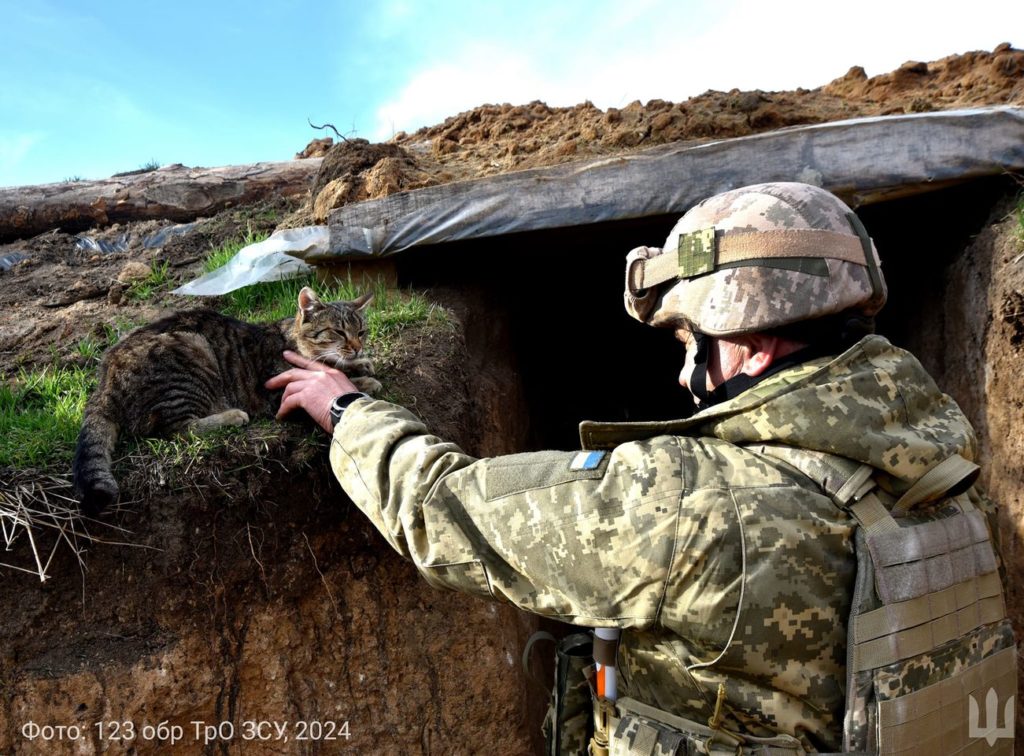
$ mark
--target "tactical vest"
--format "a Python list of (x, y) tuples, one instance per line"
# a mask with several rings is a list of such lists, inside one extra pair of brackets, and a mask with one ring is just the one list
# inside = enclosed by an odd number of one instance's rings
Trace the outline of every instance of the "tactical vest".
[[(1017, 678), (1016, 647), (1005, 607), (998, 561), (985, 511), (991, 504), (971, 486), (979, 471), (976, 465), (956, 455), (933, 467), (901, 496), (890, 495), (872, 467), (838, 457), (782, 445), (766, 444), (747, 448), (782, 461), (814, 480), (858, 525), (854, 533), (857, 567), (848, 631), (844, 753), (1013, 754), (1014, 706)], [(591, 754), (792, 753), (803, 750), (793, 737), (759, 738), (724, 731), (713, 718), (707, 723), (695, 722), (626, 698), (613, 704), (595, 699), (589, 733)], [(574, 665), (561, 663), (556, 673), (555, 707), (550, 713), (549, 754), (576, 753), (585, 737), (579, 732), (582, 677), (569, 678)], [(581, 636), (573, 636), (572, 651), (578, 671)]]

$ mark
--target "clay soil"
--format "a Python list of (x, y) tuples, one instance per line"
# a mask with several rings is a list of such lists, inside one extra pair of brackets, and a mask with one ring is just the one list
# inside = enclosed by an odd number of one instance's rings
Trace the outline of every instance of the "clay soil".
[[(3, 572), (5, 612), (0, 624), (0, 752), (129, 752), (96, 739), (60, 748), (24, 740), (18, 729), (29, 718), (86, 726), (105, 717), (144, 721), (350, 719), (359, 738), (343, 745), (362, 752), (485, 750), (523, 753), (537, 747), (530, 733), (507, 740), (507, 732), (534, 728), (537, 715), (522, 704), (530, 685), (518, 671), (517, 657), (530, 626), (515, 611), (428, 589), (337, 493), (325, 465), (325, 445), (304, 425), (255, 427), (206, 461), (202, 475), (187, 466), (138, 455), (120, 463), (130, 503), (111, 520), (132, 533), (91, 530), (134, 546), (90, 545), (82, 568), (67, 549), (59, 551), (50, 583)], [(708, 92), (681, 103), (654, 101), (604, 111), (593, 106), (485, 105), (378, 146), (359, 140), (311, 143), (303, 155), (327, 155), (309, 198), (302, 206), (270, 198), (258, 205), (225, 211), (154, 247), (144, 241), (174, 223), (160, 220), (70, 234), (58, 231), (0, 246), (0, 378), (13, 381), (20, 369), (93, 364), (78, 348), (83, 339), (102, 339), (107, 331), (154, 319), (167, 309), (209, 304), (173, 297), (168, 290), (199, 275), (205, 255), (227, 240), (321, 218), (334, 206), (424, 186), (632, 151), (667, 142), (721, 139), (791, 126), (861, 116), (1004, 104), (1024, 105), (1024, 52), (1002, 44), (991, 52), (971, 52), (928, 63), (911, 61), (890, 73), (868, 78), (860, 67), (818, 88), (783, 92)], [(519, 450), (524, 434), (501, 426), (520, 407), (515, 365), (481, 357), (495, 338), (470, 326), (483, 293), (438, 294), (451, 308), (451, 330), (407, 332), (403, 351), (386, 367), (392, 385), (444, 436), (456, 439), (472, 452), (491, 454)], [(985, 358), (1013, 376), (1021, 343), (1019, 286), (998, 289), (999, 307), (991, 326), (999, 335)], [(1012, 440), (987, 447), (993, 459), (1019, 460), (1020, 426), (977, 398), (973, 419), (993, 437)], [(972, 281), (996, 266), (1019, 266), (1010, 228), (999, 226)], [(130, 296), (131, 281), (166, 265), (169, 281), (147, 300)], [(991, 485), (1020, 513), (1019, 463), (1014, 462), (1012, 483)], [(1020, 388), (1000, 378), (990, 386), (1013, 407), (1019, 406)], [(67, 495), (66, 470), (50, 470), (56, 489)], [(85, 245), (81, 237), (122, 246), (109, 252)], [(338, 752), (322, 743), (306, 749), (264, 752)], [(0, 489), (23, 474), (0, 469)], [(235, 746), (219, 742), (206, 752), (240, 752)], [(205, 750), (189, 740), (175, 752), (196, 753)], [(1015, 528), (1007, 521), (1014, 555), (1020, 552)], [(497, 680), (506, 696), (490, 694)], [(158, 751), (139, 741), (138, 753)]]

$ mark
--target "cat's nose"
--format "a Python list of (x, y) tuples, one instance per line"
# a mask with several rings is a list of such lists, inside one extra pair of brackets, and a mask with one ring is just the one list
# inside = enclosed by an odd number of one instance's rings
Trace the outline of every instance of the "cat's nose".
[(358, 356), (362, 349), (362, 345), (361, 341), (357, 339), (349, 340), (349, 347), (353, 352), (353, 356)]

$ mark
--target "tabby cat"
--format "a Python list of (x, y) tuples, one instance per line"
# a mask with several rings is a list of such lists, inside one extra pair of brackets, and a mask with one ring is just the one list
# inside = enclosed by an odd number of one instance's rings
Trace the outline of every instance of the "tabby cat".
[(119, 435), (145, 436), (166, 435), (184, 431), (202, 432), (222, 427), (244, 425), (253, 416), (275, 416), (282, 392), (264, 389), (265, 380), (289, 367), (281, 355), (286, 348), (344, 371), (361, 390), (369, 394), (381, 388), (369, 359), (361, 355), (366, 331), (364, 311), (372, 299), (370, 292), (353, 301), (322, 302), (308, 286), (299, 293), (297, 316), (273, 323), (249, 324), (206, 309), (182, 311), (136, 330), (107, 351), (99, 370), (98, 385), (86, 404), (73, 465), (73, 478), (83, 514), (94, 515), (118, 499), (119, 490), (111, 470), (112, 454)]

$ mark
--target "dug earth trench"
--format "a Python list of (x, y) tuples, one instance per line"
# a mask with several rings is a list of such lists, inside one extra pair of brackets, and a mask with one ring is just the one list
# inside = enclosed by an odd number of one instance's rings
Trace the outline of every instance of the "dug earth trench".
[[(537, 752), (543, 693), (522, 672), (518, 658), (536, 622), (511, 608), (429, 588), (343, 496), (326, 466), (327, 442), (307, 425), (263, 422), (196, 456), (177, 457), (136, 449), (118, 461), (125, 502), (101, 523), (78, 523), (97, 539), (58, 544), (46, 580), (0, 567), (0, 753), (322, 753)], [(321, 147), (336, 150), (304, 203), (278, 199), (228, 210), (185, 229), (167, 220), (100, 227), (76, 236), (57, 230), (0, 247), (0, 376), (14, 382), (21, 370), (96, 365), (82, 344), (198, 302), (172, 297), (168, 289), (197, 275), (208, 251), (231, 239), (301, 222), (344, 203), (443, 182), (630, 150), (666, 141), (720, 138), (845, 117), (988, 104), (1024, 104), (1024, 52), (1004, 47), (907, 66), (871, 79), (857, 68), (824, 87), (793, 92), (710, 92), (683, 103), (654, 102), (605, 111), (593, 107), (551, 108), (544, 104), (483, 106), (380, 147), (357, 143)], [(588, 415), (601, 419), (610, 401), (593, 376), (602, 376), (601, 328), (641, 350), (657, 338), (592, 313), (620, 300), (621, 259), (628, 247), (661, 239), (633, 237), (628, 230), (580, 242), (564, 263), (585, 262), (591, 280), (553, 307), (530, 286), (529, 262), (544, 263), (550, 250), (505, 249), (525, 264), (503, 275), (458, 253), (401, 265), (401, 282), (414, 284), (447, 313), (446, 325), (409, 327), (381, 368), (385, 382), (438, 434), (481, 456), (572, 444), (573, 423)], [(1001, 531), (1011, 614), (1019, 634), (1024, 628), (1024, 549), (1020, 524), (1024, 516), (1021, 350), (1024, 346), (1024, 252), (1012, 183), (979, 192), (943, 193), (864, 213), (879, 242), (893, 294), (883, 332), (913, 350), (966, 411), (979, 432), (984, 484), (1002, 508)], [(0, 470), (0, 493), (25, 497), (68, 497), (66, 471)], [(672, 394), (672, 354), (628, 377), (640, 411)], [(167, 279), (150, 297), (132, 296), (132, 282), (162, 269)], [(0, 561), (26, 566), (32, 554), (23, 535)], [(953, 233), (936, 220), (934, 237), (920, 238), (928, 219), (964, 218)], [(56, 536), (46, 529), (37, 533), (44, 557)], [(65, 728), (45, 739), (29, 725)], [(905, 238), (898, 229), (910, 212), (917, 214)]]

